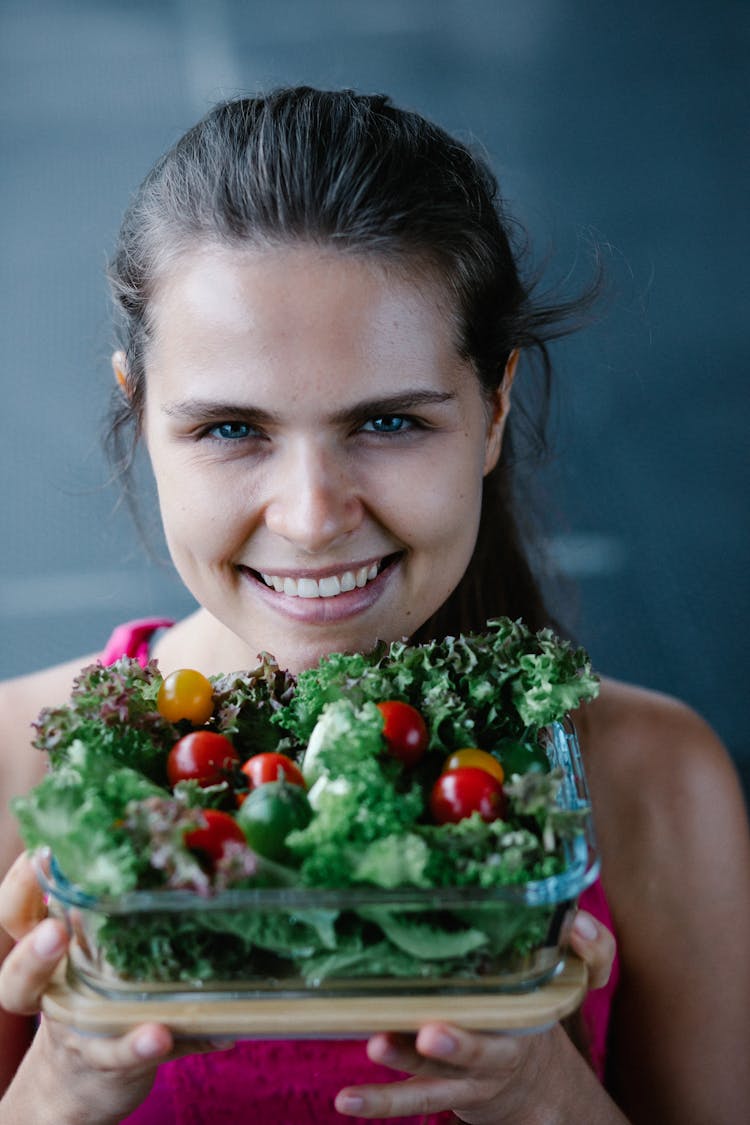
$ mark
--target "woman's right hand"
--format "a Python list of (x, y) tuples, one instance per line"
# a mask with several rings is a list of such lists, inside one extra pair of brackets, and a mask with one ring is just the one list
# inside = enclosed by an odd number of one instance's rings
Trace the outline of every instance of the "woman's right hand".
[[(181, 1041), (177, 1048), (168, 1027), (154, 1023), (142, 1024), (120, 1037), (87, 1037), (45, 1016), (15, 1078), (0, 1105), (0, 1124), (23, 1121), (102, 1125), (121, 1121), (148, 1096), (158, 1067), (164, 1061), (186, 1054), (220, 1049), (219, 1044), (209, 1041)], [(11, 1012), (31, 1016), (39, 1012), (42, 996), (69, 944), (65, 926), (60, 920), (46, 917), (45, 902), (28, 856), (21, 855), (0, 884), (0, 924), (17, 942), (0, 969), (0, 1006)]]

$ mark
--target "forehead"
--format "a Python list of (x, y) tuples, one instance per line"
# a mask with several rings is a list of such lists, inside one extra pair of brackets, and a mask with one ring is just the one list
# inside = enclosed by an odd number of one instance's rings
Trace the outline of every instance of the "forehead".
[(207, 245), (180, 256), (161, 279), (152, 302), (150, 343), (146, 369), (158, 370), (179, 365), (185, 371), (222, 361), (287, 368), (292, 361), (306, 363), (308, 370), (337, 361), (366, 371), (376, 365), (405, 366), (416, 370), (458, 362), (456, 317), (451, 297), (436, 273), (421, 265), (385, 262), (382, 258), (305, 245), (261, 249)]

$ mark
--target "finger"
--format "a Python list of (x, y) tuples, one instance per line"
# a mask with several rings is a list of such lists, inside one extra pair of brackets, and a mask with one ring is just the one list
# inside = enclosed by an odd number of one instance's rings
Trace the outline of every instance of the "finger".
[(26, 935), (47, 913), (43, 894), (29, 857), (26, 853), (22, 853), (14, 862), (0, 885), (0, 926), (17, 940)]
[(337, 1111), (344, 1115), (366, 1118), (408, 1117), (438, 1113), (449, 1108), (459, 1108), (492, 1095), (482, 1088), (468, 1082), (467, 1077), (438, 1079), (419, 1076), (397, 1083), (350, 1087), (342, 1089), (336, 1097), (334, 1104)]
[(608, 982), (616, 950), (616, 943), (612, 933), (588, 912), (579, 910), (576, 915), (570, 932), (569, 941), (570, 947), (587, 965), (589, 977), (589, 988), (594, 990), (604, 987)]
[(174, 1044), (173, 1038), (167, 1026), (155, 1023), (140, 1025), (124, 1035), (116, 1038), (100, 1037), (79, 1037), (79, 1052), (87, 1066), (103, 1071), (140, 1071), (155, 1063), (159, 1063), (171, 1056)]
[(468, 1107), (490, 1101), (519, 1065), (525, 1048), (516, 1037), (501, 1034), (493, 1035), (467, 1031), (438, 1022), (424, 1025), (416, 1037), (393, 1034), (380, 1034), (372, 1037), (368, 1044), (368, 1054), (372, 1061), (411, 1073), (413, 1077), (403, 1082), (374, 1086), (347, 1087), (336, 1098), (336, 1108), (342, 1113), (367, 1117), (421, 1114)]
[(412, 1035), (393, 1033), (380, 1033), (371, 1037), (367, 1045), (367, 1053), (371, 1061), (411, 1074), (416, 1074), (425, 1062), (424, 1057), (420, 1055), (416, 1048), (416, 1036)]
[(435, 1044), (435, 1050), (431, 1058), (417, 1049), (416, 1036), (399, 1035), (391, 1033), (384, 1033), (371, 1037), (367, 1047), (368, 1057), (374, 1062), (414, 1076), (427, 1077), (455, 1077), (456, 1067), (441, 1054), (439, 1045)]
[(416, 1039), (416, 1049), (422, 1057), (455, 1068), (471, 1071), (474, 1076), (489, 1075), (495, 1080), (504, 1072), (511, 1073), (520, 1063), (527, 1045), (526, 1041), (510, 1034), (477, 1032), (438, 1022), (432, 1022), (421, 1026)]
[(15, 946), (5, 959), (0, 970), (0, 1005), (10, 1012), (25, 1015), (32, 1015), (39, 1011), (42, 994), (48, 985), (60, 960), (68, 946), (68, 936), (63, 923), (55, 919), (48, 918), (42, 921)]
[(163, 1062), (189, 1055), (206, 1053), (229, 1048), (235, 1044), (229, 1039), (219, 1041), (205, 1038), (195, 1038), (176, 1040), (168, 1027), (157, 1023), (145, 1023), (120, 1036), (90, 1036), (82, 1034), (52, 1019), (46, 1019), (43, 1024), (44, 1033), (73, 1052), (87, 1069), (103, 1073), (116, 1072), (142, 1075)]
[(78, 1050), (87, 1066), (103, 1071), (123, 1071), (140, 1072), (150, 1066), (190, 1055), (209, 1053), (234, 1047), (234, 1041), (197, 1038), (177, 1040), (165, 1025), (150, 1023), (139, 1026), (121, 1037), (79, 1037)]
[(391, 1034), (380, 1034), (372, 1037), (368, 1044), (368, 1055), (372, 1061), (414, 1074), (427, 1075), (446, 1075), (457, 1068), (495, 1075), (502, 1069), (512, 1070), (521, 1056), (522, 1050), (519, 1039), (511, 1035), (479, 1033), (436, 1022), (423, 1025), (416, 1037)]

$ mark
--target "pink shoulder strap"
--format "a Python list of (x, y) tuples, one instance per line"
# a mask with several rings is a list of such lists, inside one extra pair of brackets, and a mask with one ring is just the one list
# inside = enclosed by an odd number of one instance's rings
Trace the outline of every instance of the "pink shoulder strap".
[(147, 618), (127, 622), (115, 628), (102, 652), (101, 661), (104, 665), (109, 665), (124, 656), (135, 658), (144, 666), (149, 660), (150, 641), (156, 631), (174, 625), (174, 620), (162, 618)]

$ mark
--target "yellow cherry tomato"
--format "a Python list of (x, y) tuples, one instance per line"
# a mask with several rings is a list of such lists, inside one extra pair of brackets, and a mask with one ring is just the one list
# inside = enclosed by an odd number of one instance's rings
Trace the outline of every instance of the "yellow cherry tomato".
[(443, 768), (443, 773), (468, 766), (482, 769), (495, 778), (498, 782), (503, 783), (505, 774), (502, 765), (489, 753), (478, 748), (466, 747), (453, 752), (446, 758)]
[(162, 717), (171, 722), (187, 720), (197, 727), (206, 723), (213, 713), (213, 689), (211, 683), (202, 673), (191, 669), (178, 669), (167, 676), (160, 686), (157, 698), (157, 708)]

